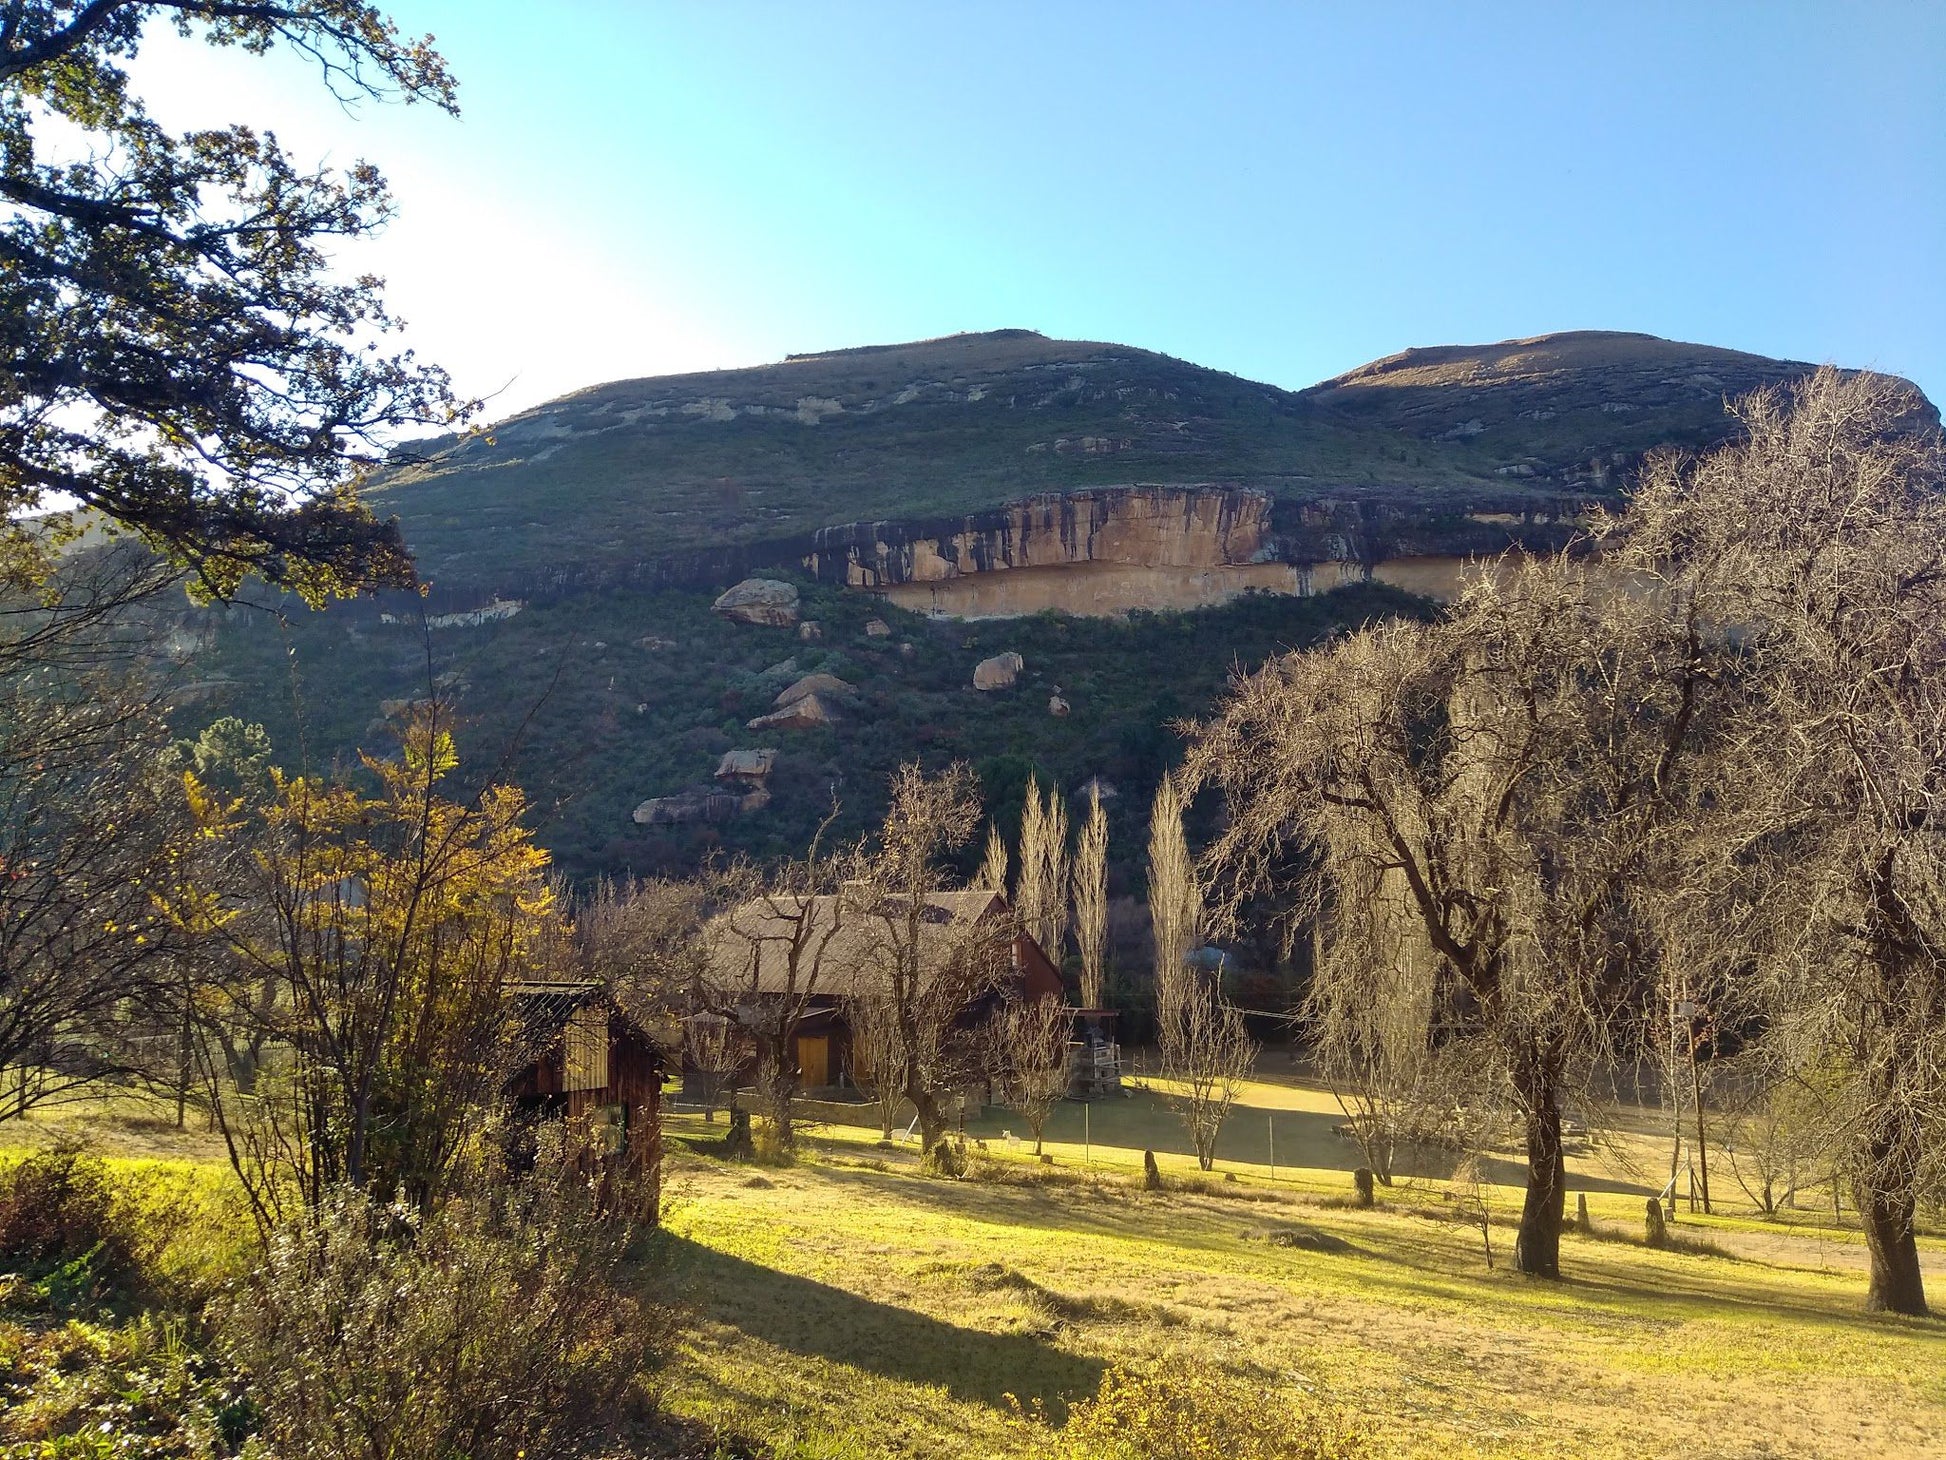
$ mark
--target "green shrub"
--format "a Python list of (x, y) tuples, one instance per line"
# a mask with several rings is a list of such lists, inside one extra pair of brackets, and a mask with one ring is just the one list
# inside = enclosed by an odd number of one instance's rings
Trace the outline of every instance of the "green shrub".
[(85, 1261), (104, 1279), (134, 1270), (136, 1257), (118, 1193), (104, 1163), (75, 1146), (60, 1146), (0, 1167), (0, 1261), (28, 1277), (38, 1278)]
[(1113, 1367), (1104, 1374), (1096, 1398), (1075, 1403), (1065, 1425), (1055, 1430), (1037, 1404), (1022, 1416), (1035, 1433), (1036, 1447), (1030, 1452), (1041, 1460), (1376, 1460), (1378, 1454), (1364, 1426), (1343, 1412), (1307, 1398), (1298, 1398), (1252, 1385), (1205, 1366), (1188, 1365), (1178, 1371), (1134, 1371)]
[(65, 1144), (0, 1165), (0, 1275), (0, 1305), (74, 1312), (92, 1305), (117, 1304), (126, 1309), (155, 1301), (185, 1311), (194, 1310), (237, 1264), (243, 1220), (234, 1203), (201, 1173), (159, 1163), (118, 1170), (77, 1145)]
[(247, 1369), (264, 1412), (263, 1435), (274, 1451), (311, 1460), (393, 1460), (464, 1455), (473, 1460), (540, 1460), (569, 1453), (650, 1397), (645, 1378), (661, 1362), (674, 1338), (674, 1313), (624, 1291), (620, 1284), (625, 1232), (598, 1219), (569, 1162), (547, 1161), (530, 1177), (481, 1188), (492, 1196), (450, 1203), (433, 1217), (347, 1193), (272, 1235), (259, 1270), (218, 1308), (216, 1323), (230, 1353)]
[(32, 1456), (39, 1460), (107, 1460), (111, 1457), (179, 1457), (190, 1460), (233, 1455), (255, 1429), (257, 1412), (235, 1375), (197, 1346), (192, 1324), (146, 1314), (120, 1329), (78, 1321), (36, 1330), (0, 1325), (0, 1454)]

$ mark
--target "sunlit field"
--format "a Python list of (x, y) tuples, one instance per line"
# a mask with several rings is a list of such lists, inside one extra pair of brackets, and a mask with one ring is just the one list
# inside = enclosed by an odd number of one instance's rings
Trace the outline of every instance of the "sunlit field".
[[(1862, 1249), (1855, 1231), (1748, 1216), (1680, 1213), (1675, 1236), (1689, 1251), (1651, 1251), (1642, 1245), (1642, 1196), (1598, 1158), (1573, 1163), (1571, 1187), (1586, 1192), (1596, 1234), (1565, 1239), (1562, 1284), (1536, 1283), (1505, 1271), (1518, 1187), (1487, 1191), (1496, 1266), (1488, 1270), (1479, 1227), (1458, 1221), (1446, 1182), (1426, 1178), (1383, 1189), (1371, 1211), (1351, 1206), (1351, 1146), (1329, 1133), (1339, 1118), (1327, 1095), (1285, 1084), (1251, 1086), (1230, 1132), (1241, 1159), (1204, 1178), (1184, 1154), (1160, 1156), (1169, 1190), (1140, 1189), (1140, 1142), (1168, 1139), (1171, 1119), (1146, 1096), (1093, 1106), (1083, 1148), (1080, 1106), (1061, 1107), (1051, 1169), (1001, 1139), (1005, 1115), (972, 1124), (987, 1153), (964, 1183), (920, 1177), (909, 1147), (877, 1147), (876, 1131), (830, 1124), (791, 1168), (732, 1165), (703, 1154), (721, 1128), (684, 1114), (671, 1119), (671, 1231), (700, 1326), (670, 1390), (673, 1408), (790, 1455), (968, 1455), (1031, 1453), (1031, 1436), (1012, 1420), (1016, 1400), (1050, 1407), (1091, 1394), (1108, 1364), (1212, 1363), (1261, 1385), (1306, 1390), (1364, 1415), (1387, 1454), (1545, 1456), (1911, 1456), (1946, 1453), (1946, 1347), (1938, 1323), (1865, 1316)], [(1272, 1110), (1281, 1163), (1272, 1181), (1267, 1162)]]

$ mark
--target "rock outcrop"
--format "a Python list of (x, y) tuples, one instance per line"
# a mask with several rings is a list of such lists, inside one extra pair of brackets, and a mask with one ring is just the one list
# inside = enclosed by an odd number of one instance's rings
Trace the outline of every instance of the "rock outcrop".
[[(524, 601), (496, 597), (481, 607), (453, 612), (428, 615), (423, 618), (424, 627), (431, 629), (442, 629), (462, 627), (477, 627), (511, 618), (527, 607)], [(380, 612), (381, 623), (394, 624), (415, 624), (421, 621), (411, 613)]]
[(747, 578), (724, 592), (713, 602), (712, 611), (734, 621), (763, 626), (792, 627), (798, 624), (800, 596), (795, 585), (780, 580), (763, 578)]
[(975, 667), (972, 678), (973, 689), (980, 691), (993, 691), (1013, 687), (1024, 667), (1024, 658), (1012, 650), (983, 660)]
[(774, 748), (731, 750), (723, 755), (714, 774), (716, 781), (732, 781), (761, 782), (768, 779), (779, 752)]
[(816, 672), (797, 679), (779, 693), (773, 701), (773, 708), (782, 709), (810, 695), (816, 695), (827, 701), (843, 700), (855, 693), (854, 687), (846, 681), (828, 673)]
[(815, 692), (810, 692), (767, 714), (755, 718), (747, 722), (746, 728), (753, 731), (797, 729), (810, 729), (835, 723), (840, 717), (824, 697)]
[(759, 810), (770, 803), (770, 792), (761, 788), (745, 790), (724, 789), (708, 786), (693, 786), (670, 795), (644, 801), (635, 808), (631, 818), (637, 825), (648, 826), (677, 825), (703, 821), (718, 822)]

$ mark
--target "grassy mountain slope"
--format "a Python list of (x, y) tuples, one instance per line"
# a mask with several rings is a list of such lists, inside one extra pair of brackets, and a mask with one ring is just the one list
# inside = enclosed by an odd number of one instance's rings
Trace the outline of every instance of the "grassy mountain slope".
[[(286, 605), (289, 622), (243, 607), (210, 616), (185, 730), (228, 712), (267, 723), (284, 763), (317, 767), (389, 745), (384, 706), (441, 690), (462, 712), (470, 774), (509, 769), (542, 808), (542, 838), (573, 877), (678, 870), (720, 846), (766, 855), (800, 850), (835, 793), (844, 803), (843, 833), (859, 832), (878, 814), (886, 775), (904, 758), (982, 766), (994, 806), (1011, 812), (1030, 763), (1071, 789), (1099, 774), (1125, 793), (1114, 809), (1119, 854), (1134, 858), (1143, 808), (1175, 743), (1169, 722), (1205, 712), (1232, 671), (1371, 616), (1431, 607), (1377, 586), (1304, 599), (1254, 597), (1198, 614), (1137, 614), (1126, 623), (1041, 617), (974, 624), (927, 620), (804, 578), (789, 547), (748, 554), (803, 583), (805, 617), (823, 622), (824, 638), (725, 622), (710, 613), (724, 544), (774, 543), (840, 522), (961, 514), (1039, 491), (1124, 482), (1248, 484), (1296, 500), (1375, 497), (1419, 515), (1431, 553), (1468, 509), (1516, 510), (1523, 499), (1615, 494), (1634, 455), (1661, 443), (1700, 447), (1727, 434), (1724, 399), (1808, 367), (1637, 335), (1585, 334), (1406, 352), (1295, 394), (1129, 347), (1004, 332), (792, 358), (770, 367), (601, 385), (516, 416), (485, 437), (438, 444), (376, 485), (376, 504), (398, 514), (427, 574), (462, 604), (505, 589), (531, 601), (512, 619), (473, 627), (420, 629), (401, 605), (347, 604), (317, 615)], [(630, 819), (639, 802), (708, 784), (724, 750), (777, 746), (770, 804), (731, 820), (644, 828)], [(792, 677), (827, 671), (857, 687), (838, 724), (813, 730), (746, 731)], [(586, 569), (689, 556), (703, 569), (659, 591)], [(1023, 684), (1000, 695), (970, 689), (973, 664), (1006, 649), (1026, 656)], [(1050, 715), (1047, 699), (1058, 684), (1071, 713)], [(890, 621), (891, 638), (866, 636), (873, 616)]]
[(1644, 336), (1587, 332), (1482, 346), (1409, 351), (1295, 394), (1135, 348), (1003, 331), (806, 356), (752, 369), (618, 382), (587, 389), (510, 418), (484, 437), (429, 444), (374, 486), (374, 505), (399, 516), (427, 574), (443, 586), (497, 587), (548, 562), (593, 566), (734, 543), (782, 539), (838, 522), (931, 517), (989, 508), (1030, 493), (1116, 483), (1235, 483), (1300, 498), (1367, 494), (1436, 503), (1613, 488), (1612, 470), (1654, 444), (1703, 445), (1724, 435), (1723, 400), (1810, 367)]

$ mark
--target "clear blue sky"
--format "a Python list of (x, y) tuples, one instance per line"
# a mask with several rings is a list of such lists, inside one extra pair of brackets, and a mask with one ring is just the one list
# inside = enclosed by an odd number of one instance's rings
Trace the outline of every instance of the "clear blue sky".
[(463, 114), (331, 104), (296, 64), (156, 42), (140, 72), (164, 120), (268, 122), (300, 153), (375, 160), (391, 176), (403, 215), (385, 238), (346, 259), (387, 275), (415, 344), (505, 411), (605, 378), (762, 362), (792, 352), (1006, 326), (1139, 345), (1294, 388), (1413, 344), (1482, 341), (1568, 328), (1633, 329), (1771, 354), (1899, 371), (1946, 402), (1946, 5), (1910, 0), (1743, 4), (1264, 4), (626, 3), (622, 0), (392, 0), (403, 29), (434, 32), (461, 80)]

